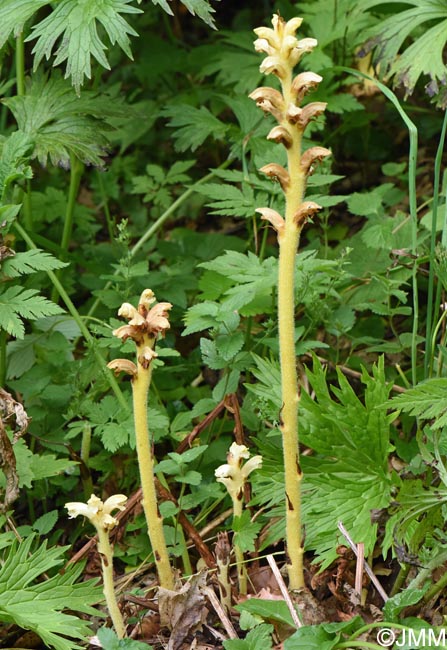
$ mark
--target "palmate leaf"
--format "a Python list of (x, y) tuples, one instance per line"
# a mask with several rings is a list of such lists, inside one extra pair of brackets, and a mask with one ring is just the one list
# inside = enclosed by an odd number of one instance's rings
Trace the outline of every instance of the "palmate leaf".
[(53, 165), (70, 166), (70, 152), (85, 163), (102, 166), (101, 158), (109, 142), (105, 133), (111, 129), (107, 120), (124, 115), (125, 110), (120, 99), (104, 95), (100, 97), (91, 92), (84, 92), (82, 97), (77, 97), (68, 83), (56, 73), (48, 80), (44, 74), (37, 74), (28, 82), (26, 95), (6, 98), (4, 102), (13, 113), (24, 141), (30, 140), (35, 144), (32, 157), (37, 158), (42, 165), (46, 165), (48, 156)]
[(57, 39), (62, 39), (56, 51), (54, 65), (67, 61), (65, 77), (71, 76), (73, 84), (78, 94), (85, 77), (91, 79), (91, 59), (92, 55), (105, 69), (111, 69), (104, 53), (107, 47), (98, 35), (98, 22), (103, 27), (113, 46), (116, 42), (131, 59), (132, 57), (128, 35), (137, 36), (136, 32), (120, 14), (126, 13), (131, 14), (141, 13), (141, 10), (130, 4), (133, 0), (61, 0), (52, 13), (32, 28), (32, 32), (27, 40), (38, 39), (33, 49), (34, 59), (34, 70), (36, 70), (43, 58), (49, 59), (55, 46)]
[(13, 336), (20, 339), (24, 338), (25, 330), (23, 322), (24, 318), (33, 320), (43, 317), (63, 313), (63, 311), (58, 305), (39, 295), (37, 290), (33, 289), (24, 289), (18, 286), (13, 286), (8, 288), (0, 294), (0, 327)]
[(442, 429), (447, 423), (447, 378), (432, 378), (409, 389), (404, 393), (393, 398), (391, 404), (395, 408), (403, 411), (413, 416), (426, 420), (432, 420), (431, 425), (431, 429)]
[(91, 605), (101, 599), (101, 589), (95, 586), (95, 581), (91, 580), (74, 585), (82, 570), (82, 565), (69, 567), (62, 575), (57, 574), (51, 578), (34, 582), (39, 576), (63, 562), (64, 547), (47, 548), (45, 541), (36, 551), (30, 551), (35, 537), (31, 536), (19, 544), (15, 542), (10, 548), (0, 569), (0, 620), (7, 623), (14, 623), (25, 629), (34, 631), (45, 644), (58, 650), (74, 650), (81, 647), (73, 641), (84, 639), (90, 631), (88, 623), (71, 614), (65, 614), (61, 610), (66, 609), (73, 612), (77, 611), (96, 616), (98, 612)]
[[(398, 85), (403, 85), (407, 94), (411, 94), (420, 76), (425, 74), (430, 76), (431, 82), (427, 87), (427, 92), (431, 95), (438, 94), (439, 84), (445, 87), (447, 82), (446, 67), (443, 54), (447, 39), (447, 10), (444, 0), (387, 0), (384, 4), (383, 0), (366, 0), (362, 5), (362, 10), (371, 9), (379, 5), (398, 5), (399, 10), (404, 3), (410, 7), (391, 15), (376, 26), (372, 31), (373, 35), (365, 47), (365, 52), (376, 47), (376, 62), (381, 63), (381, 69), (384, 73), (394, 77), (394, 82)], [(405, 41), (420, 28), (424, 30), (421, 36), (416, 36), (415, 42), (402, 52)], [(447, 102), (447, 91), (445, 88), (440, 101), (444, 107)]]
[(50, 0), (2, 0), (0, 8), (0, 47), (1, 49), (12, 32), (16, 38), (20, 34), (26, 21), (43, 6), (50, 4)]

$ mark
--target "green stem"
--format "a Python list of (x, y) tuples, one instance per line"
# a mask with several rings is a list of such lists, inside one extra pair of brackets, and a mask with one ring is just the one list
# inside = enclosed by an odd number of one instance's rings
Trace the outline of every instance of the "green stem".
[(23, 31), (16, 39), (15, 61), (16, 71), (16, 81), (17, 95), (22, 96), (25, 94), (25, 51), (24, 44)]
[(436, 155), (435, 159), (434, 174), (434, 180), (431, 229), (430, 250), (430, 260), (427, 301), (426, 334), (425, 369), (425, 377), (430, 377), (433, 365), (434, 347), (432, 325), (438, 307), (437, 303), (433, 301), (434, 288), (435, 260), (435, 251), (437, 227), (437, 220), (442, 158), (444, 147), (447, 125), (447, 111), (445, 111), (443, 124)]
[[(129, 258), (132, 259), (140, 249), (164, 224), (179, 207), (196, 191), (197, 187), (213, 178), (217, 170), (225, 169), (231, 164), (231, 160), (227, 159), (223, 164), (198, 181), (184, 192), (147, 230), (135, 244), (129, 252)], [(101, 302), (98, 297), (93, 303), (88, 312), (88, 316), (93, 315)], [(103, 289), (106, 290), (112, 285), (112, 281), (108, 281)], [(114, 275), (118, 274), (120, 270), (115, 270)]]
[[(152, 364), (144, 368), (139, 359), (143, 348), (147, 346), (146, 336), (141, 346), (137, 346), (137, 374), (132, 381), (133, 402), (136, 445), (143, 499), (142, 504), (145, 515), (150, 540), (158, 573), (160, 586), (170, 590), (174, 590), (174, 583), (163, 530), (163, 519), (158, 508), (154, 476), (154, 459), (151, 447), (147, 418), (147, 398), (152, 376)], [(149, 346), (153, 347), (154, 339)]]
[(410, 566), (409, 564), (405, 564), (405, 565), (401, 567), (392, 588), (390, 595), (392, 597), (398, 593), (402, 587), (407, 577), (409, 572)]
[(102, 569), (103, 583), (103, 592), (105, 597), (108, 610), (110, 615), (118, 638), (121, 639), (125, 636), (125, 627), (122, 615), (117, 602), (114, 586), (113, 569), (113, 553), (109, 538), (109, 533), (103, 527), (97, 527), (98, 541), (98, 552), (100, 553)]
[[(107, 368), (107, 364), (96, 344), (95, 340), (86, 326), (82, 318), (67, 293), (65, 289), (53, 271), (49, 270), (47, 274), (53, 284), (56, 288), (68, 311), (78, 326), (85, 340), (91, 347), (100, 367), (104, 371), (110, 386), (122, 408), (127, 413), (129, 413), (129, 405), (119, 386), (113, 373)], [(27, 244), (29, 248), (33, 249), (37, 248), (33, 241), (24, 228), (16, 221), (14, 227)]]
[[(80, 184), (84, 168), (84, 165), (72, 153), (70, 156), (70, 181), (67, 205), (65, 214), (64, 225), (61, 241), (60, 250), (60, 254), (63, 260), (66, 258), (66, 254), (68, 250), (73, 230), (74, 216), (74, 212)], [(53, 302), (57, 302), (59, 295), (57, 289), (53, 286), (52, 298)], [(57, 277), (60, 278), (60, 271), (57, 272)]]

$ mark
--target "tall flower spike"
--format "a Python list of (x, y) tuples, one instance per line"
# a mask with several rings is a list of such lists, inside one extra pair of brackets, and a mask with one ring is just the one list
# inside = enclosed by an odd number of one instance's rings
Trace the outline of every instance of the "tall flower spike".
[[(322, 80), (319, 74), (311, 72), (302, 72), (293, 79), (293, 68), (305, 53), (310, 51), (318, 44), (314, 38), (297, 39), (295, 32), (301, 24), (301, 17), (285, 22), (278, 14), (272, 18), (273, 29), (262, 27), (254, 30), (256, 35), (255, 49), (267, 55), (260, 65), (261, 72), (275, 74), (280, 79), (281, 91), (267, 97), (267, 88), (256, 89), (250, 95), (265, 112), (271, 112), (279, 123), (268, 134), (268, 139), (285, 144), (287, 156), (287, 169), (276, 163), (266, 164), (260, 171), (279, 181), (285, 196), (285, 209), (284, 218), (271, 208), (258, 209), (263, 219), (267, 220), (277, 229), (279, 246), (278, 291), (278, 321), (282, 404), (280, 429), (282, 433), (285, 480), (285, 502), (289, 587), (293, 590), (304, 587), (301, 512), (301, 489), (302, 473), (300, 464), (298, 430), (298, 403), (299, 399), (295, 342), (295, 259), (302, 229), (308, 219), (321, 208), (316, 203), (304, 200), (307, 177), (312, 172), (312, 164), (330, 154), (329, 150), (322, 147), (313, 147), (301, 157), (301, 147), (304, 130), (310, 121), (322, 113), (326, 107), (325, 102), (314, 102), (301, 107), (301, 103), (307, 93), (317, 87)], [(218, 479), (228, 485), (234, 485), (234, 472), (229, 463), (219, 469)]]

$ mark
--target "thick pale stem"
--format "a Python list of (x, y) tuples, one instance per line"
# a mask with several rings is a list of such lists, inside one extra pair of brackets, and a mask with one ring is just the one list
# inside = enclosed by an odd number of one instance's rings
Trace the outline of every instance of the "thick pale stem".
[[(301, 132), (297, 129), (293, 129), (291, 147), (287, 150), (290, 184), (285, 194), (286, 201), (285, 228), (279, 239), (278, 317), (282, 395), (281, 428), (283, 438), (286, 502), (286, 530), (289, 584), (290, 589), (299, 589), (304, 586), (303, 567), (303, 551), (301, 543), (301, 485), (302, 475), (299, 458), (298, 417), (298, 388), (295, 347), (295, 277), (296, 255), (302, 226), (298, 226), (293, 218), (303, 200), (305, 185), (305, 178), (300, 166), (301, 154)], [(281, 82), (286, 106), (290, 100), (291, 75)]]
[(122, 615), (117, 603), (114, 586), (113, 569), (113, 553), (109, 538), (109, 533), (101, 527), (97, 527), (98, 541), (98, 548), (101, 558), (103, 581), (103, 591), (106, 601), (107, 607), (117, 635), (120, 640), (125, 636), (125, 627)]
[[(236, 563), (238, 580), (239, 592), (240, 595), (247, 595), (247, 574), (244, 561), (244, 555), (239, 545), (237, 544), (233, 544), (234, 548)], [(241, 493), (232, 498), (233, 504), (233, 517), (241, 517), (242, 515), (243, 492), (241, 490)]]
[[(160, 585), (168, 590), (174, 590), (174, 583), (163, 531), (163, 519), (158, 508), (154, 477), (154, 461), (150, 441), (147, 419), (147, 396), (152, 376), (151, 364), (145, 369), (138, 360), (138, 370), (137, 375), (132, 381), (134, 416), (137, 452), (143, 497), (142, 504), (148, 528), (148, 532), (155, 559)], [(139, 357), (144, 346), (137, 346), (137, 356)]]

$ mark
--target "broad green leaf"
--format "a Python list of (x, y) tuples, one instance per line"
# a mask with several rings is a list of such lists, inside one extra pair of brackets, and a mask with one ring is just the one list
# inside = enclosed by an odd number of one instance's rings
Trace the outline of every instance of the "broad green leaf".
[(402, 411), (416, 417), (427, 420), (433, 420), (430, 426), (434, 429), (443, 429), (447, 423), (447, 379), (443, 378), (431, 378), (409, 389), (404, 393), (393, 398), (391, 402), (391, 406)]
[(27, 40), (38, 39), (33, 49), (34, 59), (34, 70), (36, 70), (43, 58), (49, 59), (59, 38), (61, 43), (55, 53), (54, 66), (67, 61), (65, 78), (71, 76), (73, 84), (78, 94), (84, 81), (84, 77), (91, 78), (91, 57), (95, 58), (104, 68), (111, 69), (105, 54), (107, 47), (101, 39), (98, 32), (99, 24), (105, 32), (113, 46), (116, 42), (131, 59), (132, 57), (128, 35), (137, 36), (136, 32), (122, 16), (123, 13), (134, 14), (143, 12), (130, 4), (134, 0), (62, 0), (49, 15), (32, 28), (32, 32)]
[(288, 607), (285, 601), (281, 600), (269, 600), (257, 598), (250, 598), (243, 603), (235, 606), (235, 609), (240, 612), (246, 611), (255, 616), (261, 617), (265, 621), (272, 621), (295, 627), (295, 626)]
[(84, 163), (102, 166), (102, 158), (108, 144), (106, 134), (110, 129), (109, 121), (113, 117), (123, 117), (125, 113), (122, 102), (119, 98), (106, 95), (100, 96), (92, 92), (84, 92), (82, 97), (77, 97), (70, 85), (56, 73), (48, 80), (44, 74), (37, 74), (28, 82), (26, 94), (5, 99), (4, 102), (13, 113), (24, 141), (30, 141), (34, 143), (33, 157), (38, 159), (42, 165), (46, 165), (48, 157), (54, 165), (59, 165), (69, 168), (71, 153)]
[(42, 296), (38, 295), (38, 291), (34, 289), (23, 289), (18, 286), (13, 286), (8, 288), (2, 293), (0, 293), (0, 327), (13, 336), (22, 339), (24, 336), (25, 331), (23, 319), (27, 319), (34, 320), (41, 317), (63, 313), (63, 310), (57, 305)]
[(383, 611), (383, 615), (386, 620), (394, 622), (397, 622), (399, 613), (404, 609), (409, 606), (417, 604), (422, 598), (430, 585), (426, 584), (425, 588), (419, 589), (415, 589), (410, 587), (401, 592), (394, 595), (386, 602)]
[(273, 632), (273, 625), (262, 624), (249, 631), (245, 639), (231, 639), (223, 641), (223, 647), (227, 650), (272, 650), (273, 645), (271, 636)]
[(46, 535), (53, 529), (55, 524), (58, 519), (58, 510), (53, 510), (44, 514), (34, 521), (32, 528), (40, 535)]
[(203, 105), (199, 109), (189, 105), (181, 104), (168, 106), (161, 114), (170, 119), (168, 125), (176, 130), (173, 135), (176, 150), (182, 152), (188, 149), (195, 150), (210, 136), (218, 140), (223, 139), (230, 126), (222, 122), (217, 118)]
[(14, 257), (8, 258), (1, 264), (1, 273), (9, 278), (17, 277), (21, 275), (28, 274), (38, 271), (47, 271), (66, 267), (68, 264), (57, 259), (49, 253), (38, 249), (34, 249), (21, 253), (16, 253)]
[(12, 32), (15, 38), (20, 35), (26, 22), (43, 6), (50, 4), (50, 0), (2, 0), (0, 8), (0, 48), (2, 48)]
[[(32, 630), (47, 645), (58, 650), (76, 650), (82, 648), (74, 641), (85, 640), (90, 631), (88, 623), (72, 614), (77, 611), (93, 616), (98, 616), (98, 611), (93, 608), (92, 604), (101, 600), (101, 589), (95, 586), (95, 580), (74, 584), (83, 569), (82, 565), (68, 567), (63, 574), (57, 574), (49, 579), (43, 577), (45, 573), (54, 567), (63, 563), (64, 547), (47, 548), (46, 541), (36, 550), (31, 549), (35, 537), (31, 536), (19, 544), (14, 542), (6, 554), (0, 570), (0, 591), (2, 595), (0, 603), (0, 620), (7, 623), (13, 623), (27, 630)], [(64, 609), (73, 612), (70, 614), (63, 613)]]

